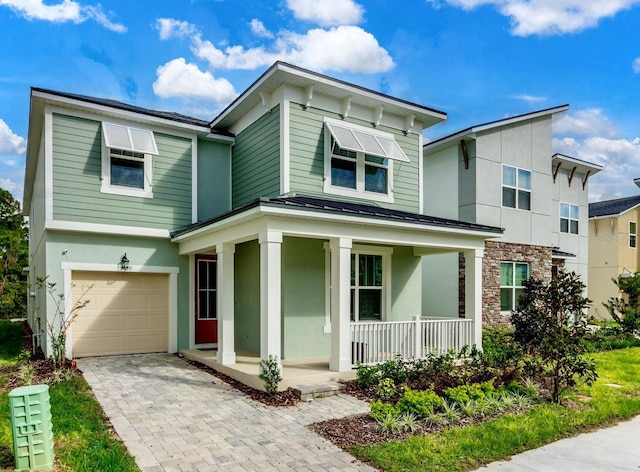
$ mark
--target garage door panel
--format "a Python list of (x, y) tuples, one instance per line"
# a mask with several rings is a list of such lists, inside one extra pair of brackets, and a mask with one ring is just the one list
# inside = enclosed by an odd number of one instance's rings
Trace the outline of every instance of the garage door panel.
[(76, 272), (72, 274), (74, 285), (72, 292), (74, 302), (81, 295), (83, 286), (94, 285), (84, 298), (89, 300), (89, 304), (80, 312), (72, 327), (73, 354), (77, 357), (95, 355), (102, 355), (168, 351), (168, 275), (162, 274)]

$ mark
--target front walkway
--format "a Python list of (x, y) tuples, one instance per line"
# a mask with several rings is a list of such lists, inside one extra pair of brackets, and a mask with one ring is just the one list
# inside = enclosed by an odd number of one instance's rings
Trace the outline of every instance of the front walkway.
[(170, 354), (146, 354), (80, 359), (76, 362), (115, 429), (143, 471), (261, 471), (373, 471), (373, 469), (357, 461), (353, 457), (307, 429), (306, 425), (319, 421), (367, 412), (369, 405), (346, 395), (324, 398), (290, 408), (269, 407), (253, 401), (215, 377)]

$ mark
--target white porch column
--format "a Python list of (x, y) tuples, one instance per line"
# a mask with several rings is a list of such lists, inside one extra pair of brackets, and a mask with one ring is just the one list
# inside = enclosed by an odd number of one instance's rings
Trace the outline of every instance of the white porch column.
[(264, 360), (268, 359), (269, 355), (277, 356), (279, 364), (281, 360), (281, 246), (283, 239), (282, 233), (275, 231), (265, 231), (259, 235), (260, 253), (260, 357)]
[(465, 263), (465, 317), (474, 319), (474, 342), (477, 347), (481, 348), (482, 342), (482, 266), (484, 251), (483, 249), (477, 249), (464, 251)]
[(235, 320), (234, 307), (235, 303), (234, 286), (234, 261), (235, 245), (226, 243), (216, 245), (217, 261), (217, 305), (218, 327), (218, 339), (217, 362), (224, 365), (235, 364), (236, 360), (234, 337), (234, 324)]
[(351, 292), (350, 285), (352, 240), (347, 238), (336, 238), (330, 240), (331, 260), (331, 345), (330, 370), (340, 372), (351, 371), (351, 348), (350, 325), (350, 302)]

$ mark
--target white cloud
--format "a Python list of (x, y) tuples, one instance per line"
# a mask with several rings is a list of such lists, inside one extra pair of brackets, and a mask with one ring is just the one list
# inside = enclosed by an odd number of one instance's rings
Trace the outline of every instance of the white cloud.
[(172, 38), (183, 38), (188, 37), (196, 33), (196, 29), (194, 25), (187, 22), (169, 18), (158, 18), (156, 24), (156, 28), (159, 32), (159, 36), (161, 40), (166, 40)]
[(159, 67), (156, 72), (157, 78), (153, 85), (154, 94), (164, 98), (178, 97), (176, 98), (187, 99), (194, 98), (208, 100), (219, 104), (229, 102), (237, 96), (232, 84), (224, 78), (217, 79), (208, 71), (202, 72), (196, 64), (186, 63), (185, 58), (176, 58)]
[(287, 0), (287, 6), (292, 12), (296, 19), (313, 22), (321, 26), (355, 25), (361, 22), (364, 10), (362, 6), (351, 0)]
[(313, 29), (304, 34), (299, 34), (284, 30), (280, 32), (271, 49), (260, 47), (245, 49), (241, 46), (230, 46), (221, 51), (209, 41), (201, 39), (200, 35), (194, 35), (192, 50), (197, 57), (207, 60), (212, 68), (241, 69), (255, 69), (259, 67), (270, 65), (277, 60), (281, 60), (312, 69), (322, 71), (326, 70), (368, 73), (375, 73), (389, 70), (394, 67), (393, 60), (385, 49), (381, 47), (373, 35), (356, 26), (339, 26), (327, 30), (321, 29)]
[(553, 130), (554, 134), (564, 134), (584, 136), (590, 136), (599, 135), (611, 138), (617, 137), (618, 133), (614, 125), (607, 117), (603, 115), (601, 109), (590, 109), (580, 110), (570, 114), (564, 114), (553, 120)]
[(4, 121), (5, 120), (0, 119), (0, 155), (19, 155), (26, 152), (26, 140), (23, 138), (15, 134)]
[(604, 200), (638, 194), (638, 189), (633, 182), (633, 178), (640, 177), (640, 137), (629, 139), (620, 138), (614, 139), (602, 137), (590, 137), (580, 140), (570, 137), (560, 139), (554, 138), (552, 143), (553, 151), (598, 164), (603, 165), (603, 170), (591, 178), (589, 182), (589, 201), (596, 201)]
[(640, 74), (640, 56), (633, 61), (632, 66), (633, 72), (637, 74)]
[(252, 19), (250, 23), (251, 31), (252, 29), (253, 34), (259, 37), (270, 39), (274, 37), (274, 36), (264, 25), (260, 20), (256, 19)]
[(640, 3), (640, 0), (496, 0), (427, 0), (433, 4), (438, 5), (442, 2), (467, 10), (486, 5), (495, 7), (501, 14), (510, 18), (512, 26), (512, 34), (518, 36), (563, 34), (568, 33), (576, 33), (588, 28), (595, 27), (601, 19), (615, 16), (619, 12), (630, 8)]
[(18, 190), (18, 185), (10, 179), (8, 178), (0, 178), (0, 188), (1, 188), (10, 192), (13, 193), (17, 190)]
[(93, 19), (106, 28), (119, 33), (126, 32), (126, 27), (121, 24), (111, 22), (106, 14), (100, 5), (90, 6), (92, 5), (84, 6), (72, 0), (64, 0), (60, 3), (52, 5), (45, 5), (42, 0), (0, 0), (0, 5), (8, 7), (21, 16), (29, 20), (41, 20), (62, 23), (70, 21), (76, 23), (81, 23), (89, 19)]
[(543, 102), (547, 100), (547, 98), (545, 97), (537, 96), (526, 94), (519, 94), (517, 95), (513, 95), (512, 98), (523, 101), (531, 103)]

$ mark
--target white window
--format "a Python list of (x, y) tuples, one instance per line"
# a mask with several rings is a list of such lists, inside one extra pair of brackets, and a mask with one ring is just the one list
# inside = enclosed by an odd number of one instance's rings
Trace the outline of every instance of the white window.
[(501, 262), (500, 273), (500, 293), (501, 311), (511, 311), (517, 308), (520, 297), (523, 291), (523, 283), (529, 276), (529, 267), (528, 263), (512, 262)]
[(390, 133), (386, 133), (336, 120), (325, 118), (325, 176), (324, 193), (363, 198), (376, 201), (393, 202), (392, 182), (391, 178), (393, 174), (393, 161), (409, 162), (408, 158)]
[(531, 210), (531, 172), (527, 170), (517, 168), (511, 166), (503, 165), (502, 170), (502, 204), (504, 207), (515, 208), (523, 210)]
[(636, 222), (629, 222), (629, 247), (632, 248), (636, 248), (637, 246), (637, 226)]
[(101, 192), (114, 194), (152, 198), (152, 173), (153, 169), (152, 156), (158, 154), (155, 138), (152, 131), (103, 122), (102, 127), (103, 136), (102, 163), (102, 179)]
[(579, 206), (566, 203), (560, 203), (560, 231), (564, 233), (579, 234)]
[[(353, 246), (351, 257), (350, 275), (350, 321), (382, 321), (386, 319), (390, 311), (391, 263), (392, 248), (368, 246)], [(325, 262), (326, 274), (325, 278), (326, 292), (325, 334), (330, 332), (331, 306), (331, 264), (329, 244), (325, 244)]]

